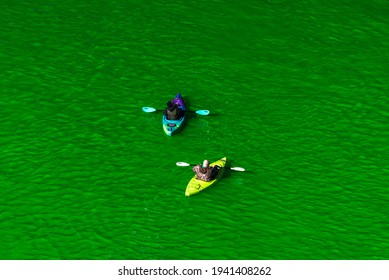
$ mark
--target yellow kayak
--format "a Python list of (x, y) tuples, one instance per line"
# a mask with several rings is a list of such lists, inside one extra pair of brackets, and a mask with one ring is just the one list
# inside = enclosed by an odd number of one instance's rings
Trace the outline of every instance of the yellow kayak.
[(224, 172), (227, 159), (225, 156), (217, 161), (210, 164), (210, 166), (212, 166), (217, 165), (221, 167), (216, 176), (215, 179), (208, 182), (200, 180), (196, 178), (196, 175), (192, 178), (188, 184), (185, 192), (185, 196), (190, 196), (199, 192), (209, 187), (215, 183), (222, 177)]

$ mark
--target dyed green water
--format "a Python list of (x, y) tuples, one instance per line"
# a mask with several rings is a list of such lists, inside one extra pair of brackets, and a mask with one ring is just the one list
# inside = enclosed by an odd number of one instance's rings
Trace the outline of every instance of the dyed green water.
[[(386, 1), (271, 1), (152, 1), (105, 1), (92, 5), (74, 1), (26, 1), (16, 4), (2, 4), (0, 11), (0, 144), (0, 259), (389, 259), (388, 121), (389, 9)], [(174, 166), (177, 161), (197, 163), (205, 159), (215, 160), (226, 155), (233, 165), (245, 167), (247, 172), (231, 172), (215, 186), (189, 199), (184, 196), (185, 187), (193, 174), (190, 168)], [(209, 109), (213, 115), (190, 117), (182, 132), (170, 138), (163, 133), (160, 113), (146, 114), (141, 111), (142, 106), (162, 108), (180, 90), (190, 109)]]

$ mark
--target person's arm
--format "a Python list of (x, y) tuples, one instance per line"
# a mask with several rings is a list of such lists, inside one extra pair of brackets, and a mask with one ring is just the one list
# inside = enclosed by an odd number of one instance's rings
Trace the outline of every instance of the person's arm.
[(192, 168), (193, 172), (198, 173), (199, 171), (200, 166), (198, 165), (197, 165)]

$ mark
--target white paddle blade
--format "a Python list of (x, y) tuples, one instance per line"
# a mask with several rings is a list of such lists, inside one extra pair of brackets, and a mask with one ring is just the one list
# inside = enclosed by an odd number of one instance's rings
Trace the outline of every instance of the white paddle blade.
[(157, 110), (155, 108), (149, 107), (142, 107), (142, 110), (145, 112), (154, 112)]
[(176, 165), (179, 166), (190, 166), (190, 164), (185, 162), (177, 162)]
[(241, 172), (245, 171), (245, 169), (241, 167), (231, 167), (231, 170), (237, 171), (241, 171)]

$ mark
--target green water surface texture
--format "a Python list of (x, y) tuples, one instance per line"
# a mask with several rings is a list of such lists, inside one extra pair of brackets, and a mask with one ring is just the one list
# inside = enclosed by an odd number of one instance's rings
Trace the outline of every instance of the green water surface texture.
[[(389, 259), (388, 125), (389, 121), (389, 4), (384, 0), (361, 1), (261, 1), (255, 0), (233, 1), (164, 1), (114, 0), (97, 2), (69, 0), (65, 1), (17, 1), (1, 4), (0, 15), (0, 259), (158, 259), (206, 260), (213, 259)], [(199, 194), (188, 198), (184, 196), (186, 186), (193, 174), (191, 167), (176, 167), (177, 160), (196, 164), (206, 158), (213, 161), (227, 155), (231, 166), (245, 167), (247, 172), (228, 172), (220, 182)], [(189, 109), (206, 109), (212, 111), (209, 116), (189, 115), (181, 132), (171, 138), (163, 133), (161, 112), (145, 113), (140, 108), (147, 105), (161, 110), (180, 91)]]

